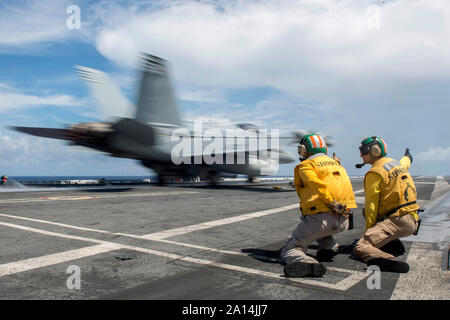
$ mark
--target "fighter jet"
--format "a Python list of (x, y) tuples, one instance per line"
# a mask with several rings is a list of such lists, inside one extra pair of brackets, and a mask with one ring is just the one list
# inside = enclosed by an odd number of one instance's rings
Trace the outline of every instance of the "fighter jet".
[[(209, 180), (210, 184), (216, 184), (221, 177), (240, 174), (247, 175), (250, 181), (254, 181), (259, 176), (275, 174), (280, 164), (290, 163), (296, 160), (293, 155), (280, 149), (280, 145), (292, 144), (298, 142), (302, 136), (309, 133), (307, 130), (297, 130), (287, 137), (281, 137), (275, 132), (260, 129), (249, 123), (238, 124), (231, 127), (208, 126), (201, 123), (187, 124), (182, 122), (169, 76), (168, 61), (149, 54), (141, 54), (141, 82), (134, 116), (123, 117), (123, 113), (113, 121), (108, 121), (72, 124), (66, 129), (26, 127), (12, 127), (12, 129), (32, 135), (48, 138), (66, 140), (72, 144), (86, 147), (101, 151), (115, 157), (135, 159), (158, 174), (158, 184), (163, 184), (168, 176), (189, 177), (198, 177)], [(87, 84), (93, 94), (106, 110), (128, 110), (130, 115), (133, 109), (105, 73), (91, 68), (76, 66), (77, 73)], [(331, 145), (328, 137), (327, 144)]]

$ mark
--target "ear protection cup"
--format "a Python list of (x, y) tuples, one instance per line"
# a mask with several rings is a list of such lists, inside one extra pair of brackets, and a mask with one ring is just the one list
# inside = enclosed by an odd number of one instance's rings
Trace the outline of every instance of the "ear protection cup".
[(364, 139), (361, 143), (361, 147), (360, 145), (359, 149), (362, 155), (364, 155), (370, 152), (370, 155), (374, 157), (385, 156), (386, 156), (386, 145), (383, 139), (382, 139), (378, 137), (375, 136)]
[(298, 146), (298, 154), (302, 157), (304, 157), (306, 154), (307, 153), (306, 146), (302, 144), (301, 144), (299, 145)]
[(377, 157), (381, 155), (381, 147), (380, 149), (379, 145), (376, 144), (372, 146), (370, 150), (370, 153), (372, 157)]

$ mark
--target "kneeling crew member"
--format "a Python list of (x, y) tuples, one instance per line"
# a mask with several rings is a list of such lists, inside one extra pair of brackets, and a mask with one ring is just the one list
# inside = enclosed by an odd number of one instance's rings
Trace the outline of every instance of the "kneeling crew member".
[(360, 155), (364, 162), (356, 167), (360, 167), (365, 164), (372, 164), (371, 168), (366, 174), (364, 179), (365, 205), (363, 212), (366, 222), (366, 231), (354, 248), (354, 254), (366, 264), (379, 266), (381, 271), (404, 273), (409, 272), (409, 265), (404, 262), (395, 260), (393, 255), (379, 249), (391, 242), (410, 235), (417, 231), (419, 219), (417, 213), (419, 209), (415, 185), (408, 170), (412, 162), (412, 158), (407, 148), (404, 157), (398, 162), (386, 156), (386, 144), (381, 138), (373, 136), (362, 140), (360, 148)]
[[(303, 136), (298, 147), (301, 163), (294, 168), (294, 185), (300, 199), (301, 221), (288, 238), (281, 252), (281, 257), (285, 263), (284, 272), (287, 277), (321, 276), (326, 273), (326, 267), (318, 261), (332, 261), (332, 257), (337, 253), (338, 245), (331, 235), (348, 229), (350, 208), (356, 208), (352, 186), (346, 171), (339, 162), (327, 156), (327, 147), (323, 138), (316, 134)], [(307, 248), (313, 241), (317, 241), (319, 248), (316, 259), (306, 255)]]

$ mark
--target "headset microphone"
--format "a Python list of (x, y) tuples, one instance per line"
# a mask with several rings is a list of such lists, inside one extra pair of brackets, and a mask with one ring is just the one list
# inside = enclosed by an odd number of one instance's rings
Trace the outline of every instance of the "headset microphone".
[(356, 164), (355, 167), (359, 169), (363, 167), (365, 164), (363, 163), (359, 164)]

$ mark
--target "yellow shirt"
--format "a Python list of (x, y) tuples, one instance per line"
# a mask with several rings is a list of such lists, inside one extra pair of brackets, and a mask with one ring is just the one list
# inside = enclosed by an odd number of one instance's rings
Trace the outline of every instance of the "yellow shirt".
[[(372, 227), (377, 223), (377, 219), (379, 207), (380, 189), (380, 185), (382, 181), (382, 177), (378, 174), (374, 172), (368, 172), (365, 178), (365, 182), (364, 186), (365, 192), (365, 210), (366, 226), (366, 230)], [(408, 157), (405, 156), (398, 162), (403, 166), (409, 169), (411, 163)], [(413, 213), (417, 221), (418, 219), (417, 213)]]
[(320, 153), (314, 155), (303, 161), (294, 168), (294, 183), (298, 195), (300, 199), (300, 206), (303, 215), (316, 214), (322, 212), (329, 212), (328, 204), (335, 200), (347, 206), (348, 209), (356, 207), (352, 186), (346, 171), (339, 163), (324, 154)]

